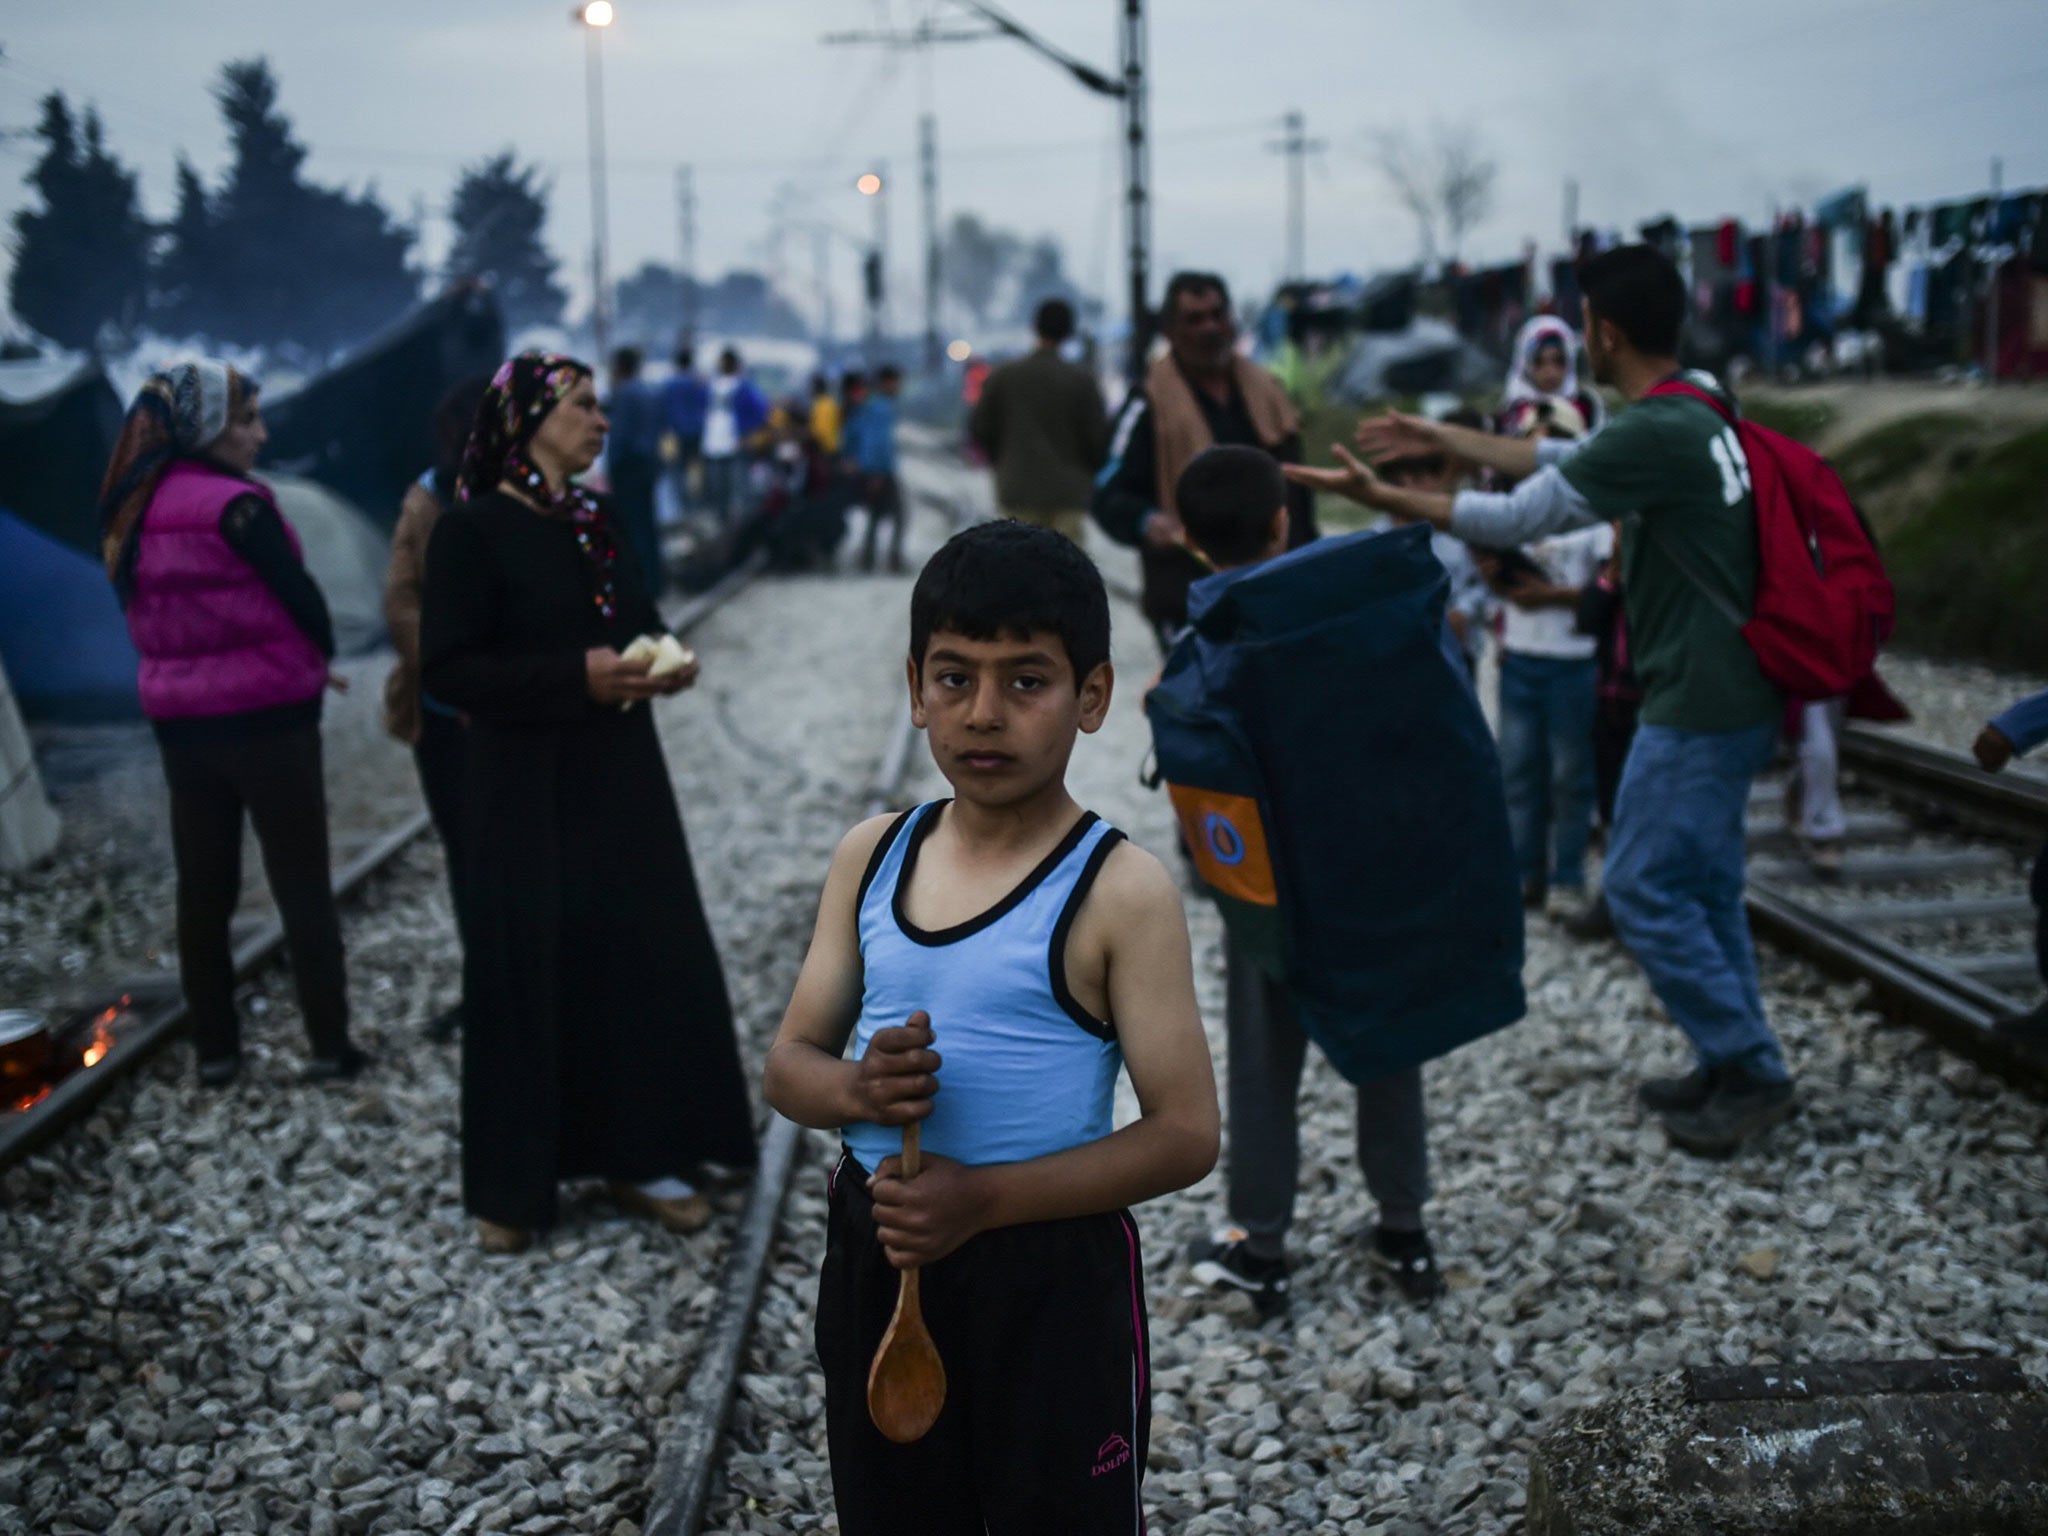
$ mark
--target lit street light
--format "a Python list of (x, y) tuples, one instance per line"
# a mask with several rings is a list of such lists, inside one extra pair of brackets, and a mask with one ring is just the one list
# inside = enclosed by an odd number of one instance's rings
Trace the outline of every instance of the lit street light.
[(946, 347), (946, 355), (955, 363), (965, 363), (973, 356), (972, 344), (964, 339), (955, 339)]
[(571, 13), (572, 22), (583, 27), (587, 41), (587, 93), (589, 117), (589, 145), (591, 158), (593, 323), (599, 365), (608, 356), (610, 337), (610, 302), (607, 267), (608, 230), (601, 50), (601, 35), (615, 21), (615, 8), (610, 0), (591, 0)]

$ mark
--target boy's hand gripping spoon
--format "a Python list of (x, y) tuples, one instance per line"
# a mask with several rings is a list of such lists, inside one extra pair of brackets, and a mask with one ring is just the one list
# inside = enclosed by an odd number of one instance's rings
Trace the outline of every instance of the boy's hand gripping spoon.
[[(916, 1442), (932, 1428), (943, 1406), (947, 1389), (943, 1364), (921, 1317), (918, 1266), (901, 1270), (898, 1303), (872, 1363), (868, 1383), (868, 1404), (872, 1422), (885, 1437), (896, 1443)], [(905, 1127), (900, 1173), (905, 1180), (916, 1179), (921, 1169), (919, 1126), (913, 1121)]]

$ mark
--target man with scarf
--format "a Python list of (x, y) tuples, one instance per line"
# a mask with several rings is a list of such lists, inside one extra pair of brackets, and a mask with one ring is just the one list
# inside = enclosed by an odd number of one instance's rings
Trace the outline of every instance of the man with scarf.
[[(1217, 444), (1259, 447), (1284, 465), (1302, 460), (1299, 413), (1275, 377), (1236, 351), (1236, 327), (1226, 283), (1216, 274), (1183, 271), (1168, 281), (1161, 317), (1170, 352), (1152, 364), (1141, 387), (1133, 390), (1118, 416), (1108, 463), (1098, 476), (1090, 513), (1110, 538), (1139, 550), (1143, 575), (1143, 611), (1166, 648), (1186, 624), (1187, 586), (1206, 572), (1204, 565), (1186, 544), (1173, 498), (1181, 471), (1206, 448)], [(1299, 486), (1289, 486), (1289, 548), (1317, 538), (1312, 495)]]
[(428, 548), (421, 642), (421, 686), (470, 720), (462, 1099), (463, 1196), (487, 1251), (516, 1251), (556, 1218), (560, 1180), (603, 1178), (616, 1202), (682, 1232), (703, 1226), (710, 1206), (680, 1175), (704, 1162), (748, 1167), (756, 1152), (723, 971), (702, 908), (666, 762), (647, 702), (695, 682), (695, 665), (660, 680), (622, 654), (636, 637), (665, 629), (606, 509), (574, 480), (598, 458), (607, 429), (587, 366), (564, 357), (525, 352), (501, 367), (479, 407), (451, 509), (435, 524)]

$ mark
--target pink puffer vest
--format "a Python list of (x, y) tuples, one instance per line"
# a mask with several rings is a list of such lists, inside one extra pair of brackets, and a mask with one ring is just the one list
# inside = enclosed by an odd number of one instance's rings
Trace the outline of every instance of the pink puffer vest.
[[(135, 566), (134, 593), (125, 616), (140, 659), (139, 690), (145, 715), (156, 720), (219, 716), (303, 702), (320, 694), (327, 676), (326, 660), (255, 571), (223, 538), (218, 528), (222, 511), (237, 497), (253, 493), (276, 506), (266, 486), (198, 463), (181, 460), (167, 469), (143, 517)], [(286, 530), (296, 552), (300, 543), (287, 521)]]

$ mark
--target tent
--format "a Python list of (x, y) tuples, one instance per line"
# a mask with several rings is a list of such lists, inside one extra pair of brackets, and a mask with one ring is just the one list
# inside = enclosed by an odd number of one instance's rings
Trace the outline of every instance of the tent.
[(98, 545), (97, 498), (103, 474), (122, 421), (123, 405), (99, 364), (89, 360), (76, 365), (10, 364), (0, 369), (0, 508), (79, 551), (92, 552)]
[(504, 357), (504, 322), (494, 293), (482, 282), (466, 281), (450, 288), (332, 368), (295, 389), (263, 398), (264, 416), (270, 433), (264, 463), (272, 469), (317, 480), (343, 494), (387, 531), (395, 524), (404, 490), (435, 460), (431, 413), (448, 390), (465, 378), (494, 371)]
[(1329, 390), (1334, 398), (1355, 402), (1368, 402), (1389, 397), (1433, 393), (1469, 394), (1498, 384), (1501, 368), (1490, 355), (1462, 338), (1448, 322), (1424, 317), (1413, 319), (1405, 329), (1394, 333), (1363, 331)]
[(137, 689), (137, 658), (106, 571), (98, 559), (64, 543), (30, 521), (0, 507), (0, 652), (24, 717), (72, 722), (133, 719), (141, 712)]
[[(0, 652), (25, 718), (73, 723), (133, 719), (138, 716), (137, 661), (120, 608), (100, 560), (68, 545), (24, 519), (0, 507)], [(300, 477), (263, 475), (302, 543), (307, 565), (327, 600), (341, 655), (363, 654), (383, 643), (382, 584), (389, 553), (386, 538), (363, 513), (326, 487)]]
[(324, 595), (333, 621), (338, 652), (344, 656), (362, 654), (383, 644), (387, 634), (382, 605), (383, 584), (389, 557), (389, 539), (361, 509), (317, 480), (259, 470), (257, 476), (272, 488), (280, 507), (300, 539), (306, 565)]

